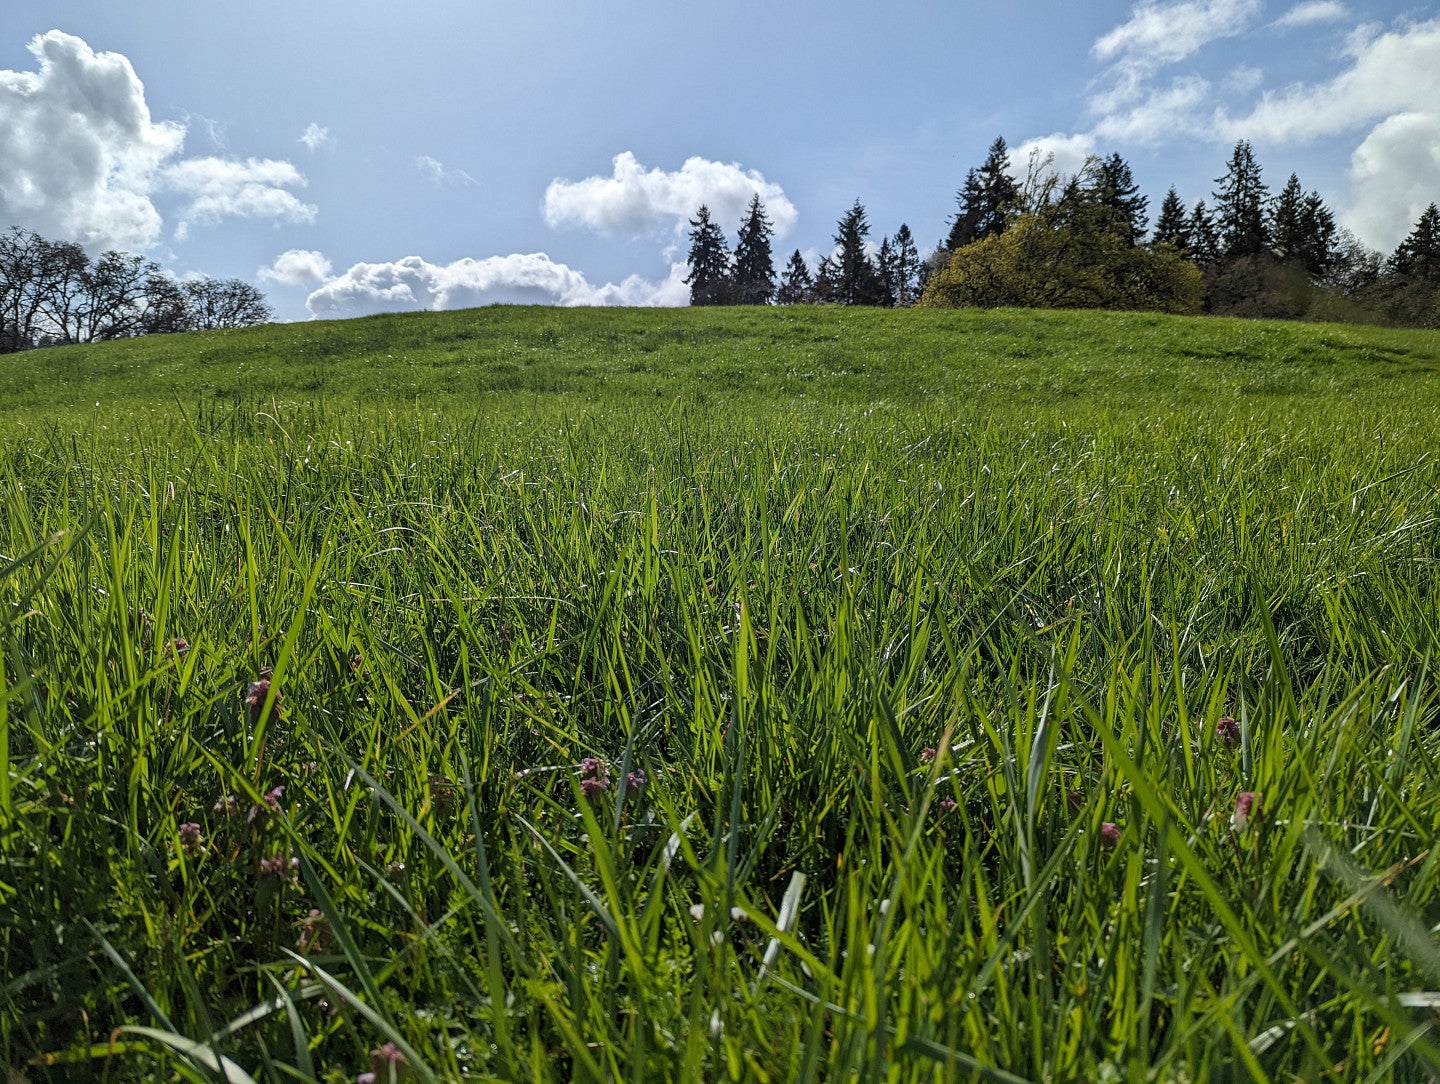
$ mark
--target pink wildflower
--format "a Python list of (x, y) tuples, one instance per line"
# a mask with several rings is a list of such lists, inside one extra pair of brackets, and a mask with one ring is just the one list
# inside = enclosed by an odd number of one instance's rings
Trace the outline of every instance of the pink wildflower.
[(1259, 792), (1248, 791), (1238, 794), (1231, 821), (1232, 827), (1236, 830), (1243, 830), (1260, 814), (1263, 798)]
[(204, 850), (204, 838), (199, 824), (194, 822), (187, 822), (179, 826), (178, 837), (180, 846), (189, 856), (198, 857)]
[[(259, 722), (265, 709), (265, 704), (271, 693), (271, 681), (269, 676), (262, 676), (256, 681), (249, 683), (244, 701), (252, 722)], [(278, 720), (281, 716), (280, 708), (283, 697), (277, 690), (274, 694), (273, 704), (271, 714)]]
[(1114, 822), (1103, 822), (1100, 828), (1099, 835), (1102, 846), (1106, 849), (1113, 849), (1119, 844), (1123, 830)]
[(1216, 724), (1216, 738), (1227, 747), (1233, 748), (1239, 745), (1241, 740), (1241, 729), (1239, 723), (1232, 716), (1222, 716)]
[(937, 749), (933, 747), (927, 747), (920, 753), (920, 760), (922, 764), (927, 764), (933, 761), (937, 754)]

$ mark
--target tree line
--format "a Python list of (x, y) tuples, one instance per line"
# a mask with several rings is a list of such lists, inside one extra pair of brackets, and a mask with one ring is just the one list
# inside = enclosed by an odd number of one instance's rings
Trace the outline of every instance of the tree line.
[(30, 230), (14, 227), (0, 235), (0, 353), (11, 353), (40, 347), (117, 339), (149, 334), (242, 327), (267, 322), (274, 316), (262, 293), (241, 279), (177, 279), (155, 263), (129, 253), (109, 251), (92, 260), (78, 243), (51, 241)]
[(1303, 319), (1347, 320), (1440, 328), (1440, 209), (1431, 203), (1392, 255), (1375, 252), (1341, 227), (1317, 190), (1307, 191), (1293, 172), (1278, 193), (1271, 193), (1250, 142), (1238, 141), (1210, 198), (1187, 207), (1172, 185), (1150, 227), (1149, 198), (1141, 193), (1129, 165), (1119, 154), (1092, 157), (1071, 177), (1055, 172), (1050, 159), (1033, 159), (1023, 180), (1015, 177), (1004, 137), (994, 140), (983, 162), (966, 173), (945, 238), (922, 259), (907, 225), (873, 246), (865, 209), (859, 199), (837, 224), (833, 248), (813, 272), (798, 249), (777, 276), (771, 251), (772, 227), (758, 196), (753, 197), (732, 253), (706, 206), (689, 223), (691, 304), (833, 304), (893, 306), (1105, 308)]

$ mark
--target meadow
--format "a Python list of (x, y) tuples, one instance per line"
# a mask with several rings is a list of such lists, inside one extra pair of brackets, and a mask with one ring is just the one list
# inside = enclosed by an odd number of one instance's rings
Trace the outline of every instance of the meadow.
[(1440, 626), (1440, 335), (1414, 331), (1105, 313), (805, 309), (654, 311), (499, 308), (161, 337), (0, 358), (0, 1046), (12, 1081), (384, 1081), (388, 1080), (1423, 1081), (1440, 1072), (1440, 717), (1434, 657)]

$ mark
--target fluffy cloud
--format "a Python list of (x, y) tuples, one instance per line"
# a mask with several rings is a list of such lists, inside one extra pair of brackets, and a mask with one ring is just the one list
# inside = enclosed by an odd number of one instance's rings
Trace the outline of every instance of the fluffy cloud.
[(281, 254), (270, 266), (259, 269), (257, 275), (261, 280), (273, 282), (280, 285), (312, 287), (326, 281), (331, 276), (332, 268), (331, 262), (319, 251), (292, 249)]
[(141, 83), (126, 57), (113, 53), (95, 53), (83, 40), (56, 30), (32, 39), (28, 48), (39, 64), (35, 73), (0, 70), (0, 213), (4, 224), (19, 223), (51, 237), (79, 240), (95, 247), (145, 247), (157, 241), (162, 228), (161, 215), (149, 197), (159, 169), (182, 148), (185, 129), (175, 124), (152, 122)]
[(189, 159), (168, 167), (163, 172), (164, 184), (188, 199), (180, 210), (176, 236), (184, 240), (193, 224), (212, 224), (226, 217), (285, 219), (294, 222), (312, 221), (316, 214), (316, 207), (302, 202), (286, 189), (305, 185), (305, 179), (293, 165), (286, 161), (252, 158), (240, 161), (209, 157)]
[(1043, 168), (1048, 160), (1050, 169), (1063, 176), (1073, 175), (1079, 171), (1089, 157), (1099, 152), (1094, 137), (1087, 134), (1067, 134), (1059, 132), (1025, 141), (1011, 152), (1012, 171), (1016, 180), (1023, 183), (1032, 166)]
[(1190, 56), (1212, 41), (1238, 33), (1246, 27), (1261, 7), (1259, 0), (1184, 0), (1172, 3), (1143, 0), (1133, 9), (1130, 19), (1097, 40), (1093, 47), (1094, 55), (1101, 61), (1151, 67), (1177, 62)]
[(1370, 243), (1388, 252), (1407, 235), (1424, 209), (1440, 195), (1440, 113), (1418, 112), (1393, 115), (1376, 126), (1351, 156), (1350, 178), (1357, 201), (1341, 216), (1346, 225)]
[(55, 30), (34, 38), (28, 46), (38, 65), (35, 72), (0, 71), (0, 222), (25, 226), (52, 238), (78, 241), (90, 248), (146, 249), (158, 241), (166, 225), (157, 198), (180, 196), (176, 236), (183, 239), (191, 226), (231, 216), (310, 220), (316, 209), (299, 201), (288, 189), (304, 185), (304, 179), (290, 163), (262, 159), (180, 158), (186, 135), (185, 125), (152, 121), (143, 86), (127, 58), (115, 53), (95, 52), (83, 39)]
[(315, 122), (310, 122), (305, 131), (299, 138), (298, 142), (302, 143), (312, 152), (316, 151), (320, 146), (329, 142), (330, 136), (328, 128), (322, 126)]
[(634, 275), (620, 283), (594, 286), (579, 272), (540, 253), (488, 257), (480, 260), (466, 258), (447, 265), (435, 265), (415, 256), (388, 263), (358, 263), (312, 292), (306, 302), (311, 313), (318, 318), (341, 318), (388, 311), (456, 309), (503, 303), (578, 306), (592, 305), (677, 306), (689, 303), (689, 288), (683, 283), (687, 267), (676, 264), (665, 281), (656, 284)]
[(582, 226), (606, 235), (645, 236), (671, 230), (681, 233), (702, 204), (709, 207), (715, 220), (731, 230), (739, 224), (753, 195), (759, 195), (778, 236), (784, 236), (794, 227), (799, 214), (780, 186), (766, 181), (760, 172), (696, 157), (688, 158), (677, 172), (644, 168), (628, 150), (614, 157), (611, 177), (594, 176), (575, 182), (558, 178), (548, 186), (544, 201), (544, 218), (551, 227)]
[(1330, 80), (1312, 85), (1301, 84), (1263, 95), (1259, 103), (1246, 115), (1226, 118), (1226, 129), (1238, 137), (1281, 142), (1303, 140), (1342, 132), (1358, 125), (1403, 112), (1428, 111), (1440, 100), (1440, 19), (1379, 33), (1363, 33), (1353, 36), (1347, 48), (1348, 67)]

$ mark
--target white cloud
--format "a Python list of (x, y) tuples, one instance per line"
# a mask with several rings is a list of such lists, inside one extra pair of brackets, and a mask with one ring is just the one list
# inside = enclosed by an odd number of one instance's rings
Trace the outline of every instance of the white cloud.
[(760, 172), (696, 157), (688, 158), (677, 172), (643, 168), (631, 151), (615, 156), (611, 177), (593, 176), (576, 182), (558, 178), (547, 187), (544, 203), (545, 222), (553, 228), (575, 225), (586, 227), (606, 235), (646, 236), (666, 231), (682, 232), (702, 204), (708, 206), (714, 219), (730, 231), (738, 226), (753, 195), (758, 194), (779, 238), (789, 234), (799, 215), (781, 187), (766, 180)]
[(164, 169), (163, 178), (167, 187), (189, 198), (180, 211), (175, 237), (184, 240), (193, 224), (212, 224), (226, 217), (285, 219), (294, 222), (312, 221), (317, 213), (316, 206), (303, 203), (286, 189), (307, 184), (305, 179), (293, 165), (286, 161), (250, 158), (244, 161), (214, 158), (186, 159)]
[(159, 237), (162, 217), (149, 196), (158, 170), (184, 143), (184, 129), (177, 124), (152, 122), (142, 84), (124, 55), (94, 52), (83, 40), (56, 30), (32, 39), (28, 48), (39, 64), (37, 73), (0, 70), (0, 215), (5, 225), (20, 224), (57, 239), (73, 239), (94, 247), (147, 247)]
[(1296, 84), (1281, 91), (1266, 93), (1248, 115), (1224, 118), (1224, 130), (1239, 137), (1279, 142), (1307, 140), (1344, 131), (1375, 120), (1403, 112), (1428, 111), (1440, 100), (1440, 18), (1378, 34), (1368, 31), (1353, 35), (1347, 48), (1350, 66), (1330, 80), (1312, 85)]
[(257, 273), (260, 279), (287, 286), (315, 286), (330, 278), (332, 270), (331, 262), (319, 251), (292, 249), (279, 255), (270, 266), (259, 269)]
[(90, 248), (148, 249), (159, 240), (165, 220), (156, 200), (167, 194), (182, 196), (175, 237), (184, 238), (192, 224), (213, 222), (226, 216), (269, 217), (303, 222), (314, 217), (315, 207), (300, 202), (288, 189), (304, 185), (304, 179), (291, 163), (264, 159), (180, 158), (187, 132), (185, 124), (152, 121), (142, 84), (126, 56), (96, 51), (78, 37), (54, 30), (33, 39), (28, 48), (37, 61), (37, 72), (0, 71), (0, 223), (20, 225), (54, 239), (77, 241)]
[(1349, 13), (1346, 5), (1335, 0), (1310, 0), (1296, 5), (1274, 23), (1277, 28), (1285, 29), (1338, 20), (1346, 18)]
[(1095, 125), (1092, 134), (1102, 140), (1154, 144), (1180, 136), (1205, 134), (1206, 129), (1201, 107), (1210, 96), (1211, 84), (1197, 74), (1175, 78), (1168, 87), (1149, 90), (1142, 99), (1127, 109), (1105, 114)]
[(1373, 246), (1389, 252), (1404, 238), (1429, 203), (1440, 200), (1440, 112), (1418, 112), (1393, 115), (1376, 126), (1353, 153), (1349, 172), (1355, 201), (1342, 215), (1343, 223)]
[(478, 183), (472, 175), (462, 169), (448, 167), (438, 160), (429, 156), (423, 155), (416, 158), (417, 169), (429, 179), (437, 184), (450, 183), (458, 183), (468, 185), (474, 185)]
[(504, 303), (573, 306), (597, 305), (676, 306), (688, 304), (689, 290), (683, 281), (688, 269), (682, 264), (673, 266), (666, 281), (654, 283), (633, 275), (618, 284), (593, 285), (579, 272), (540, 253), (461, 259), (448, 265), (436, 265), (414, 256), (387, 263), (358, 263), (312, 292), (306, 302), (311, 313), (318, 318), (341, 318), (388, 311), (445, 310)]
[(1178, 62), (1194, 54), (1211, 41), (1241, 33), (1261, 7), (1259, 0), (1185, 0), (1173, 3), (1161, 3), (1156, 0), (1141, 0), (1132, 10), (1131, 18), (1095, 41), (1093, 54), (1102, 61), (1151, 66)]
[(1023, 183), (1032, 168), (1044, 169), (1048, 159), (1050, 170), (1063, 176), (1070, 176), (1078, 172), (1088, 158), (1098, 153), (1096, 141), (1091, 134), (1069, 134), (1057, 132), (1049, 135), (1033, 138), (1025, 141), (1015, 148), (1011, 155), (1016, 180)]
[(320, 146), (329, 142), (330, 138), (329, 129), (312, 121), (307, 127), (304, 133), (300, 136), (298, 141), (302, 143), (312, 152), (316, 151)]

